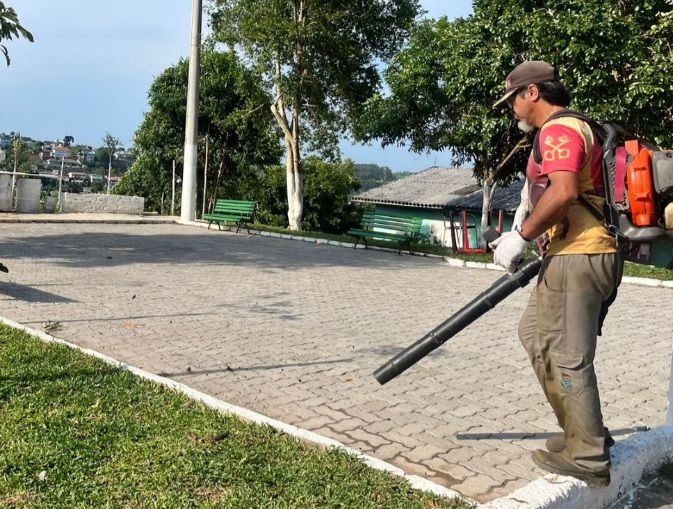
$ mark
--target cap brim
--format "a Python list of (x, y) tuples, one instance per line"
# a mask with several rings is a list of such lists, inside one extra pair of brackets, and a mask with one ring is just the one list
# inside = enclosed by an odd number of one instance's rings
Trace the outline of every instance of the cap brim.
[(507, 99), (509, 98), (519, 90), (515, 88), (514, 88), (501, 97), (501, 98), (492, 105), (492, 108), (495, 109), (502, 107)]

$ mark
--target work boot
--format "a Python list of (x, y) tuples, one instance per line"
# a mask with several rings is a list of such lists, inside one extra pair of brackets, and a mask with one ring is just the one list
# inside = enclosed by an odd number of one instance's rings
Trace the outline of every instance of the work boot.
[[(565, 448), (565, 440), (563, 435), (558, 437), (552, 437), (547, 440), (545, 444), (546, 448), (549, 452), (558, 453), (562, 452)], [(608, 428), (606, 427), (604, 428), (605, 434), (605, 444), (608, 449), (615, 445), (615, 441), (610, 434)]]
[(560, 453), (552, 453), (538, 449), (533, 452), (531, 456), (536, 465), (542, 469), (548, 472), (560, 475), (571, 476), (583, 481), (589, 486), (604, 487), (610, 485), (610, 474), (609, 469), (602, 472), (592, 472), (581, 468), (575, 464), (569, 461)]

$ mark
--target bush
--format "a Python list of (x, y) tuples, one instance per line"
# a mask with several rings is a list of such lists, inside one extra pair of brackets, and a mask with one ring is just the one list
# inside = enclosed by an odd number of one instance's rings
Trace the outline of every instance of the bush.
[[(304, 212), (302, 226), (304, 230), (332, 233), (342, 233), (360, 222), (361, 208), (349, 203), (350, 195), (359, 188), (359, 182), (355, 175), (354, 165), (349, 161), (345, 162), (329, 163), (317, 157), (309, 157), (304, 160)], [(257, 201), (257, 222), (274, 226), (288, 227), (287, 214), (286, 168), (277, 164), (258, 171), (256, 179), (246, 178), (239, 188), (243, 199), (251, 199)]]

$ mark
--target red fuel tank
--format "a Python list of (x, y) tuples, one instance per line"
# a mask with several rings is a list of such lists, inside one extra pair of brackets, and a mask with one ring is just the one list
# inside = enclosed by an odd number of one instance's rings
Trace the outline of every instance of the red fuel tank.
[(632, 223), (636, 226), (652, 226), (656, 224), (656, 218), (655, 197), (652, 174), (651, 156), (651, 152), (645, 148), (636, 140), (630, 140), (625, 143), (626, 151), (632, 160), (627, 168), (627, 181), (628, 193)]

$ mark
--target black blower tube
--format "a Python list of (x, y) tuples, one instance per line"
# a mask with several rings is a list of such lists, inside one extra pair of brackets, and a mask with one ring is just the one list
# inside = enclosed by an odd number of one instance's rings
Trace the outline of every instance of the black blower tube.
[(374, 372), (374, 376), (381, 385), (386, 383), (412, 366), (491, 309), (518, 289), (524, 287), (539, 273), (542, 262), (541, 258), (524, 261), (514, 274), (507, 274), (499, 279), (487, 290), (478, 296), (456, 313), (433, 330), (398, 354)]

